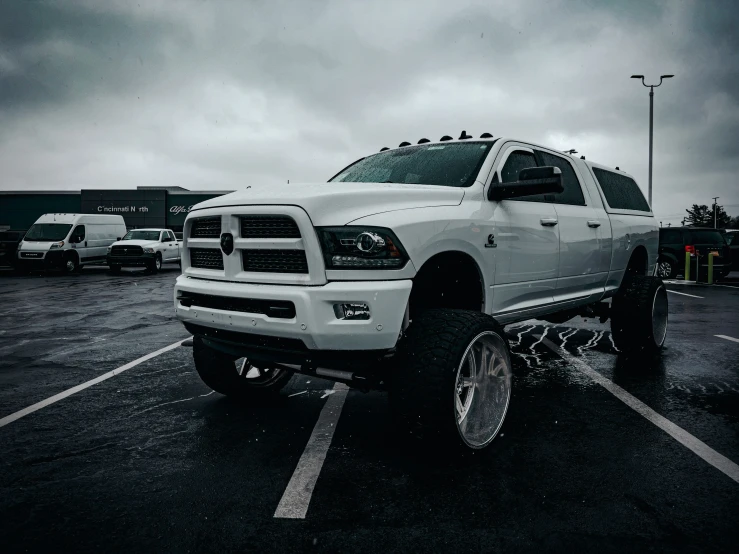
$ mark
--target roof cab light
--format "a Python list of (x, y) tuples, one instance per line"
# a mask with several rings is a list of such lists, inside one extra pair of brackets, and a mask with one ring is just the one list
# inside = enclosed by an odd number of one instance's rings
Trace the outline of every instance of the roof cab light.
[(406, 265), (408, 257), (404, 249), (395, 235), (389, 229), (364, 227), (346, 226), (348, 227), (320, 227), (316, 229), (320, 240), (327, 269), (399, 269)]

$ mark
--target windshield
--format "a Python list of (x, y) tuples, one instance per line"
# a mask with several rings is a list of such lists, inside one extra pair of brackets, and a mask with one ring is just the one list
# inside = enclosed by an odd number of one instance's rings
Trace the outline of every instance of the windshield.
[(24, 238), (25, 241), (60, 241), (66, 238), (67, 235), (72, 226), (71, 224), (45, 223), (37, 224), (35, 224), (29, 229)]
[(140, 231), (133, 230), (135, 231), (130, 231), (124, 236), (122, 240), (135, 240), (154, 241), (158, 241), (160, 233), (159, 231), (152, 231), (138, 230)]
[(691, 243), (696, 244), (721, 245), (722, 246), (726, 244), (723, 234), (717, 230), (690, 230)]
[(492, 143), (469, 142), (465, 143), (437, 144), (406, 147), (373, 155), (358, 161), (330, 180), (332, 182), (363, 182), (420, 184), (459, 187), (468, 187), (473, 183)]

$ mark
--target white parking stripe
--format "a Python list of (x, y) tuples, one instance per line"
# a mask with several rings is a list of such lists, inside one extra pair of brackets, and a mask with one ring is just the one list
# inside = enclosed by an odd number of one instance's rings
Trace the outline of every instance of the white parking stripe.
[(628, 406), (634, 410), (656, 426), (664, 431), (704, 460), (739, 484), (739, 466), (692, 435), (667, 419), (614, 383), (593, 369), (583, 360), (572, 355), (567, 351), (545, 338), (541, 342), (565, 359)]
[(180, 346), (182, 341), (178, 341), (172, 344), (119, 367), (96, 378), (71, 388), (62, 392), (0, 419), (0, 427), (3, 427), (23, 417), (83, 390), (117, 375), (142, 363)]
[(302, 455), (274, 514), (274, 518), (305, 519), (313, 491), (332, 440), (348, 390), (348, 386), (337, 382), (333, 388), (336, 392), (328, 397)]
[(732, 337), (724, 335), (714, 335), (717, 337), (727, 340), (739, 343), (739, 339)]
[(669, 292), (675, 294), (691, 297), (696, 298), (702, 299), (705, 297), (690, 294), (666, 289), (668, 293)]

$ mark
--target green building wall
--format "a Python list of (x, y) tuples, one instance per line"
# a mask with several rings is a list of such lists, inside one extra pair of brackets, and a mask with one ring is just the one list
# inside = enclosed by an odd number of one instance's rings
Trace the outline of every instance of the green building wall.
[(6, 227), (23, 230), (27, 229), (42, 215), (46, 213), (79, 213), (81, 208), (81, 196), (80, 192), (66, 193), (29, 193), (18, 192), (10, 194), (0, 194), (0, 227)]

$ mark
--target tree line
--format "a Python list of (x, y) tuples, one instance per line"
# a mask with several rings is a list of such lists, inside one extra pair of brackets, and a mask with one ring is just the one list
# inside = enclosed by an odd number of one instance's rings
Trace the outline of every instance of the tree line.
[[(702, 227), (714, 227), (714, 211), (713, 206), (693, 204), (690, 209), (686, 209), (687, 215), (684, 219), (684, 224), (689, 226)], [(739, 229), (739, 216), (729, 216), (721, 205), (716, 205), (716, 228), (721, 229)]]

